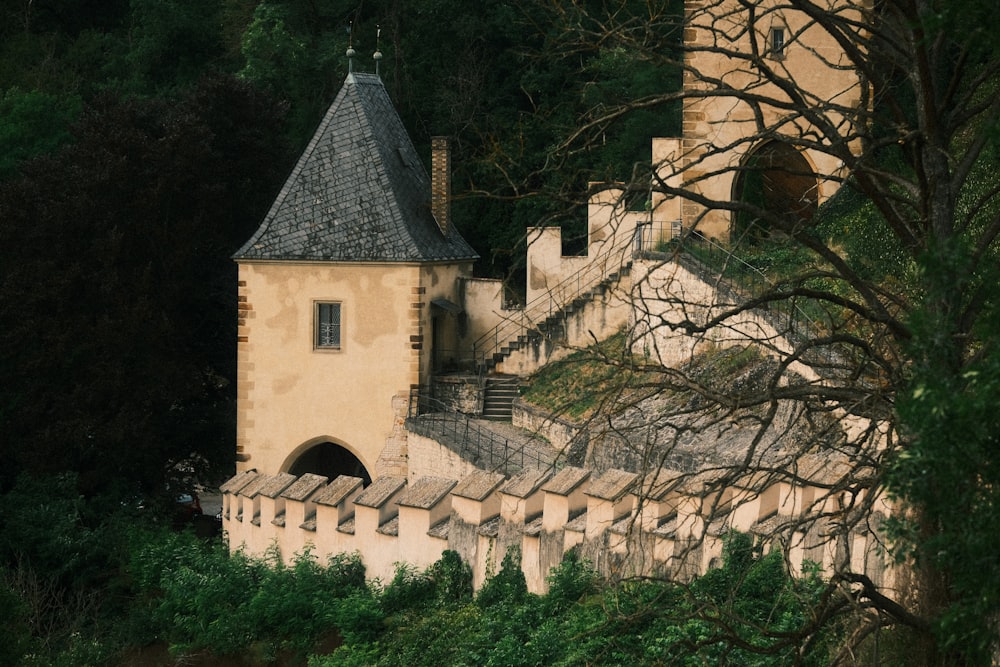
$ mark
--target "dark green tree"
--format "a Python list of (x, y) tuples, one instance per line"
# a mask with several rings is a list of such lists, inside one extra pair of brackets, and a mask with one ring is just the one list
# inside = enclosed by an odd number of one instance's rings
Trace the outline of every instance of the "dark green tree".
[(78, 116), (81, 104), (77, 96), (61, 97), (36, 91), (24, 92), (12, 87), (0, 97), (0, 156), (0, 180), (12, 177), (19, 162), (53, 151), (70, 139), (69, 126)]
[(220, 3), (197, 0), (130, 0), (129, 51), (126, 59), (133, 82), (124, 82), (138, 92), (170, 90), (176, 88), (187, 89), (215, 65), (222, 55), (222, 44), (219, 15)]
[(280, 138), (281, 109), (252, 87), (225, 77), (204, 80), (185, 100), (172, 104), (107, 96), (87, 108), (70, 145), (51, 158), (41, 158), (23, 167), (23, 175), (0, 188), (3, 275), (0, 292), (3, 345), (0, 362), (6, 382), (0, 393), (0, 422), (12, 464), (4, 473), (78, 471), (83, 490), (131, 487), (132, 491), (155, 489), (182, 470), (173, 466), (192, 457), (222, 465), (231, 455), (235, 272), (228, 256), (257, 224), (288, 164)]

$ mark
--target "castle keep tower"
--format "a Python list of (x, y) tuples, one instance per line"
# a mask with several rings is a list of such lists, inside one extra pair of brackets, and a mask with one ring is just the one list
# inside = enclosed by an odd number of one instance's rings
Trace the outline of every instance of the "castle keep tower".
[(435, 364), (443, 364), (456, 345), (457, 278), (469, 275), (477, 255), (452, 226), (432, 215), (430, 180), (379, 77), (352, 71), (257, 231), (233, 257), (239, 266), (237, 469), (266, 472), (315, 473), (333, 478), (342, 473), (370, 479), (386, 474), (406, 475), (405, 437), (398, 435), (410, 388), (427, 382)]

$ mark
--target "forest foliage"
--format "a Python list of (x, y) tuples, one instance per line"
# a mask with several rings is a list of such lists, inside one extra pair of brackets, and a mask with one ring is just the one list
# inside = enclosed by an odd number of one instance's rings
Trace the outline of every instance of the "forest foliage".
[[(6, 664), (94, 666), (148, 660), (167, 652), (176, 660), (209, 660), (211, 656), (254, 664), (309, 665), (313, 667), (393, 665), (619, 665), (623, 664), (730, 665), (826, 664), (831, 634), (802, 647), (793, 637), (810, 619), (810, 609), (824, 588), (817, 571), (803, 578), (788, 577), (780, 552), (762, 555), (748, 535), (729, 534), (720, 567), (686, 585), (640, 579), (608, 585), (572, 551), (550, 574), (547, 594), (528, 594), (517, 551), (512, 550), (478, 592), (473, 591), (471, 569), (451, 550), (424, 571), (401, 564), (391, 581), (368, 581), (358, 554), (340, 554), (323, 563), (307, 550), (286, 564), (275, 551), (259, 559), (228, 551), (224, 543), (169, 528), (127, 511), (101, 529), (87, 528), (87, 519), (75, 511), (70, 483), (49, 490), (66, 511), (66, 521), (45, 532), (24, 522), (0, 534), (0, 548), (6, 558), (19, 538), (30, 538), (23, 548), (19, 580), (5, 567), (7, 601), (0, 637)], [(57, 568), (50, 547), (69, 538), (82, 561), (69, 560)], [(72, 582), (59, 599), (47, 599), (65, 573), (89, 573), (89, 580)], [(18, 498), (37, 502), (39, 488), (20, 487)], [(40, 627), (59, 627), (60, 632), (39, 634)]]
[(355, 48), (354, 68), (372, 72), (376, 48), (384, 54), (379, 71), (421, 154), (427, 155), (431, 134), (454, 138), (455, 220), (481, 256), (481, 275), (516, 275), (525, 227), (561, 217), (581, 233), (587, 173), (629, 173), (633, 161), (648, 153), (649, 137), (677, 130), (676, 109), (637, 117), (608, 132), (604, 146), (557, 165), (550, 162), (561, 131), (586, 107), (618, 99), (625, 89), (642, 91), (678, 84), (677, 71), (652, 65), (611, 44), (566, 54), (557, 48), (556, 7), (536, 2), (491, 3), (477, 8), (456, 0), (370, 2), (270, 0), (122, 0), (112, 2), (38, 0), (2, 3), (0, 18), (0, 332), (0, 419), (11, 460), (0, 475), (0, 488), (8, 488), (19, 472), (77, 472), (85, 493), (118, 485), (122, 494), (150, 493), (219, 475), (231, 465), (235, 382), (235, 267), (229, 256), (251, 235), (347, 73), (347, 46)]
[[(455, 220), (480, 254), (480, 274), (515, 277), (527, 225), (561, 223), (568, 239), (582, 235), (587, 182), (610, 178), (643, 183), (650, 137), (678, 135), (678, 14), (684, 2), (519, 1), (471, 4), (460, 0), (319, 0), (23, 0), (0, 4), (0, 378), (0, 433), (7, 457), (0, 473), (4, 636), (0, 657), (33, 656), (36, 664), (100, 664), (106, 656), (105, 631), (149, 637), (152, 628), (183, 650), (230, 641), (259, 646), (263, 654), (309, 650), (285, 627), (237, 637), (203, 625), (234, 611), (246, 621), (281, 600), (286, 575), (353, 601), (317, 616), (341, 632), (345, 648), (318, 661), (411, 663), (426, 634), (393, 644), (413, 623), (432, 630), (462, 629), (474, 643), (434, 645), (477, 663), (475, 648), (495, 642), (494, 664), (513, 663), (520, 649), (503, 641), (511, 633), (557, 660), (677, 662), (679, 646), (702, 661), (817, 660), (837, 627), (818, 625), (804, 656), (779, 641), (806, 618), (799, 602), (828, 609), (806, 582), (788, 582), (769, 557), (752, 556), (749, 568), (724, 567), (684, 589), (653, 583), (603, 589), (571, 563), (556, 573), (551, 597), (529, 597), (507, 567), (476, 597), (467, 592), (460, 566), (449, 560), (435, 574), (403, 572), (381, 592), (359, 584), (351, 564), (335, 563), (333, 576), (307, 558), (292, 567), (271, 567), (205, 547), (165, 540), (170, 556), (125, 541), (131, 515), (116, 510), (223, 474), (232, 464), (235, 357), (235, 267), (228, 257), (251, 234), (347, 72), (346, 48), (357, 49), (356, 68), (372, 71), (374, 50), (383, 52), (380, 73), (422, 155), (433, 134), (455, 138)], [(995, 37), (982, 32), (998, 18), (991, 0), (937, 1), (875, 3), (894, 30), (868, 31), (850, 23), (828, 24), (847, 35), (856, 29), (883, 58), (860, 62), (878, 99), (862, 106), (866, 136), (831, 140), (855, 175), (809, 229), (790, 229), (786, 239), (821, 258), (804, 273), (783, 277), (775, 292), (834, 305), (860, 361), (855, 387), (894, 415), (894, 449), (874, 451), (875, 482), (915, 511), (888, 524), (897, 558), (931, 574), (916, 589), (926, 605), (898, 615), (955, 662), (980, 663), (994, 651), (1000, 568), (988, 538), (1000, 521), (996, 508), (997, 282), (996, 83), (1000, 65)], [(179, 578), (206, 596), (184, 602), (141, 558), (172, 558)], [(739, 594), (755, 567), (771, 568), (760, 610)], [(755, 261), (786, 270), (802, 256), (785, 245), (756, 250)], [(120, 622), (138, 591), (147, 605), (134, 626)], [(244, 603), (234, 582), (240, 577), (268, 591)], [(759, 620), (745, 627), (712, 615), (721, 609)], [(565, 139), (584, 120), (589, 121), (578, 145)], [(181, 605), (197, 602), (206, 615), (188, 618)], [(666, 8), (656, 21), (638, 20), (654, 5)], [(888, 617), (882, 608), (868, 618), (877, 630)], [(863, 385), (873, 364), (884, 382)], [(662, 620), (670, 609), (684, 609), (685, 619)], [(851, 153), (854, 138), (866, 144), (862, 156)]]

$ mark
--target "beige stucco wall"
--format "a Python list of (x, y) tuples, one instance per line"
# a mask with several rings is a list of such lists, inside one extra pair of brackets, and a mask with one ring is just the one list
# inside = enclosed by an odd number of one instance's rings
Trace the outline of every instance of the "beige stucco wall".
[[(804, 98), (816, 104), (856, 105), (860, 99), (860, 87), (857, 74), (850, 68), (841, 69), (847, 62), (842, 50), (828, 33), (811, 24), (805, 15), (776, 0), (766, 0), (753, 4), (757, 22), (753, 30), (747, 30), (749, 11), (734, 0), (718, 0), (714, 2), (688, 3), (685, 41), (694, 48), (688, 52), (684, 84), (687, 90), (715, 90), (722, 85), (784, 100), (789, 99), (772, 84), (762, 82), (760, 73), (748, 64), (711, 51), (712, 47), (749, 54), (753, 35), (762, 49), (766, 48), (768, 33), (772, 25), (784, 25), (789, 40), (783, 60), (766, 60), (767, 64), (805, 91)], [(726, 202), (732, 198), (734, 173), (728, 170), (740, 164), (757, 146), (743, 139), (759, 132), (751, 106), (732, 97), (713, 96), (705, 98), (687, 97), (683, 107), (683, 157), (679, 164), (673, 160), (663, 163), (660, 172), (666, 176), (681, 168), (690, 188), (714, 200)], [(684, 202), (683, 207), (684, 226), (696, 226), (710, 237), (729, 238), (730, 213), (720, 210), (706, 211), (694, 202)], [(775, 128), (783, 134), (796, 135), (810, 129), (800, 118), (790, 124), (788, 109), (760, 105), (763, 127)], [(802, 155), (818, 175), (837, 175), (843, 167), (838, 160), (815, 150), (803, 150)], [(820, 179), (819, 203), (833, 194), (837, 184)], [(850, 12), (863, 3), (850, 0), (829, 0), (830, 7), (848, 8)], [(827, 117), (834, 127), (842, 124), (843, 117), (830, 112)], [(736, 147), (719, 153), (720, 147)]]
[[(420, 385), (427, 386), (435, 369), (431, 363), (437, 363), (437, 370), (453, 368), (469, 355), (466, 342), (460, 335), (464, 329), (458, 318), (468, 319), (468, 313), (464, 316), (429, 306), (433, 300), (439, 298), (447, 300), (456, 306), (462, 307), (462, 299), (459, 282), (472, 273), (472, 264), (422, 264), (421, 269), (421, 285), (424, 291), (421, 305), (411, 304), (410, 320), (414, 321), (419, 317), (423, 337), (422, 341), (423, 349), (428, 353), (421, 356)], [(435, 335), (432, 331), (431, 323), (439, 329)]]
[(608, 285), (601, 293), (592, 295), (580, 305), (563, 313), (560, 319), (561, 330), (559, 335), (534, 340), (512, 352), (496, 366), (498, 372), (526, 376), (548, 364), (563, 358), (578, 349), (593, 345), (595, 341), (601, 341), (621, 331), (628, 322), (632, 310), (628, 296), (631, 288), (630, 277), (626, 275)]
[(474, 340), (493, 328), (504, 319), (504, 285), (502, 280), (490, 278), (470, 278), (462, 279), (461, 284), (462, 303), (468, 313), (474, 315), (469, 324), (468, 337)]
[(471, 363), (475, 359), (477, 342), (481, 347), (484, 337), (489, 341), (493, 340), (492, 335), (503, 323), (513, 318), (519, 320), (522, 312), (520, 307), (510, 309), (505, 307), (505, 288), (502, 280), (482, 278), (463, 278), (460, 283), (461, 302), (468, 316), (468, 328), (462, 341), (463, 349), (469, 355), (467, 361)]
[(570, 299), (599, 282), (606, 276), (619, 270), (631, 260), (636, 225), (651, 220), (648, 212), (627, 210), (624, 205), (622, 188), (606, 187), (594, 192), (588, 203), (588, 247), (586, 256), (562, 256), (561, 229), (553, 227), (530, 228), (527, 233), (527, 284), (526, 299), (529, 310), (556, 311)]
[[(286, 471), (296, 457), (315, 443), (330, 441), (343, 446), (357, 456), (374, 478), (379, 456), (399, 419), (399, 400), (394, 410), (393, 397), (407, 397), (411, 385), (425, 383), (430, 375), (431, 317), (440, 317), (442, 347), (457, 347), (455, 316), (432, 312), (430, 301), (437, 296), (456, 302), (456, 278), (470, 267), (451, 265), (350, 264), (271, 262), (241, 262), (239, 269), (239, 307), (237, 452), (240, 470), (251, 468), (268, 472)], [(339, 350), (314, 350), (314, 305), (315, 301), (338, 301), (342, 308), (342, 344)]]
[(526, 304), (533, 305), (542, 300), (550, 301), (551, 307), (542, 311), (555, 311), (561, 307), (559, 287), (568, 277), (578, 275), (589, 264), (590, 256), (562, 256), (562, 228), (554, 227), (538, 227), (529, 229), (527, 233), (527, 273)]
[[(680, 198), (668, 196), (656, 189), (655, 184), (651, 189), (652, 216), (654, 232), (660, 232), (654, 239), (654, 243), (659, 240), (667, 240), (671, 237), (669, 233), (671, 229), (670, 224), (675, 221), (682, 222), (682, 202)], [(669, 137), (652, 138), (651, 145), (652, 165), (678, 165), (682, 164), (683, 143), (681, 139)], [(680, 187), (683, 181), (682, 173), (667, 168), (661, 168), (658, 175), (665, 179), (665, 184), (672, 188)]]
[[(723, 542), (717, 537), (730, 527), (753, 531), (776, 511), (780, 523), (811, 515), (808, 532), (787, 535), (787, 542), (773, 542), (765, 547), (785, 549), (792, 572), (801, 572), (804, 559), (811, 559), (830, 571), (843, 555), (848, 557), (856, 570), (888, 584), (892, 574), (880, 548), (880, 538), (864, 523), (854, 527), (844, 540), (832, 540), (828, 531), (835, 527), (821, 515), (833, 505), (793, 507), (792, 499), (805, 490), (782, 483), (752, 492), (736, 489), (724, 499), (696, 492), (697, 485), (681, 485), (660, 499), (645, 497), (635, 485), (609, 499), (591, 493), (600, 481), (594, 474), (571, 489), (536, 488), (522, 498), (496, 490), (477, 500), (446, 493), (427, 508), (398, 504), (407, 487), (402, 487), (376, 507), (356, 503), (353, 496), (344, 498), (336, 508), (320, 505), (312, 528), (306, 529), (286, 520), (282, 526), (272, 522), (266, 498), (256, 523), (251, 508), (258, 496), (251, 490), (226, 490), (223, 524), (231, 550), (242, 549), (257, 557), (274, 548), (288, 562), (307, 544), (322, 561), (332, 554), (359, 552), (369, 578), (389, 582), (400, 561), (422, 568), (437, 560), (445, 549), (456, 549), (472, 567), (477, 589), (498, 567), (508, 546), (521, 548), (523, 569), (530, 591), (541, 593), (547, 589), (546, 575), (568, 549), (579, 544), (583, 556), (602, 574), (608, 577), (674, 575), (685, 578), (719, 564)], [(299, 500), (285, 499), (285, 517), (302, 516)], [(716, 530), (706, 534), (706, 516), (710, 514)], [(568, 522), (571, 513), (581, 510), (586, 514)], [(620, 471), (607, 471), (614, 476), (628, 477)], [(241, 500), (245, 511), (235, 511)], [(410, 489), (421, 480), (409, 480)]]

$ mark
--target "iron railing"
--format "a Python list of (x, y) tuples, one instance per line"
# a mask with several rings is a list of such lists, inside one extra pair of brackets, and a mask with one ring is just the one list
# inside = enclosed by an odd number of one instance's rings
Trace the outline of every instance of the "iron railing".
[(610, 277), (619, 275), (629, 267), (632, 258), (646, 246), (652, 246), (652, 225), (646, 223), (637, 226), (635, 233), (622, 236), (603, 253), (587, 263), (584, 269), (571, 275), (525, 305), (475, 341), (473, 345), (473, 360), (480, 370), (487, 366), (488, 362), (503, 346), (515, 341), (532, 329), (537, 330), (542, 324), (563, 313), (567, 306), (596, 288)]
[(492, 431), (488, 424), (452, 410), (445, 404), (432, 396), (427, 388), (411, 388), (406, 427), (408, 431), (437, 441), (479, 468), (500, 472), (510, 476), (526, 468), (543, 468), (553, 466), (555, 459), (545, 441), (526, 435), (524, 440), (517, 441)]

